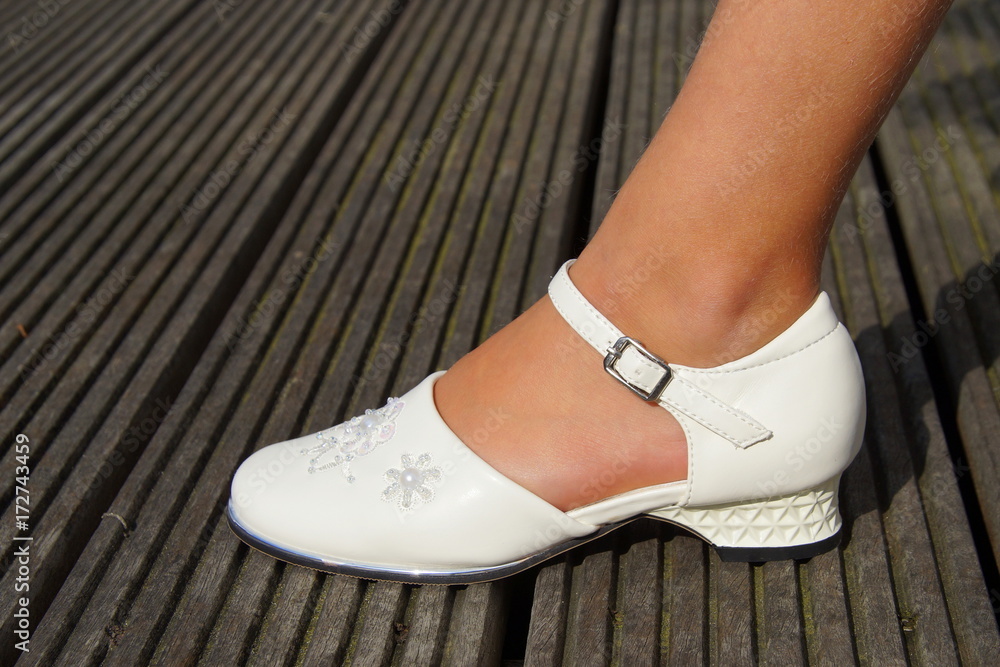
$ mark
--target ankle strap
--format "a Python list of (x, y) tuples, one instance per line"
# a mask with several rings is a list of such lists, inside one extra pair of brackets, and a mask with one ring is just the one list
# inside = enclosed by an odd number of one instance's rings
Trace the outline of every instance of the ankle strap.
[(572, 328), (604, 357), (604, 368), (614, 378), (645, 401), (654, 402), (686, 415), (739, 447), (744, 448), (770, 438), (772, 433), (745, 413), (723, 402), (684, 377), (684, 369), (667, 363), (649, 351), (636, 340), (625, 335), (590, 303), (578, 290), (568, 275), (568, 269), (575, 260), (570, 260), (563, 265), (549, 284), (548, 293), (557, 310)]

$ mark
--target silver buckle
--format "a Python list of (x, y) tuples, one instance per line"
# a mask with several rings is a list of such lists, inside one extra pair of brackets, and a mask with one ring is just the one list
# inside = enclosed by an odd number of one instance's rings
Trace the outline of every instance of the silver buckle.
[[(604, 358), (604, 369), (612, 376), (645, 401), (657, 401), (673, 375), (667, 363), (644, 348), (641, 343), (627, 336), (620, 337)], [(628, 347), (632, 347), (645, 358), (662, 369), (664, 373), (651, 390), (647, 392), (624, 377), (616, 368), (616, 363)]]

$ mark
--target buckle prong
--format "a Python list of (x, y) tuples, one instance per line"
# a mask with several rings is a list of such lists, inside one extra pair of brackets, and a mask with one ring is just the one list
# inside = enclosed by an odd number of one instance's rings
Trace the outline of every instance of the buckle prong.
[[(627, 336), (623, 336), (617, 340), (613, 346), (609, 349), (604, 359), (604, 369), (613, 377), (645, 401), (650, 402), (657, 401), (672, 377), (671, 369), (667, 363), (649, 351), (639, 341)], [(623, 376), (617, 368), (617, 363), (621, 358), (623, 354), (630, 347), (634, 348), (643, 357), (663, 370), (663, 375), (648, 392)]]

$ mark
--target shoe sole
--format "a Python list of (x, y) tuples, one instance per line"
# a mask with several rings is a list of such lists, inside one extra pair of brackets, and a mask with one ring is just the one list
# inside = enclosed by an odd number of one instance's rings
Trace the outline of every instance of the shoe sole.
[(409, 584), (460, 585), (490, 582), (517, 574), (579, 546), (597, 539), (637, 519), (650, 518), (672, 524), (700, 538), (716, 549), (720, 559), (726, 562), (745, 562), (756, 563), (790, 559), (803, 560), (826, 552), (839, 545), (840, 532), (813, 543), (797, 545), (765, 547), (728, 547), (714, 544), (703, 535), (680, 523), (651, 514), (638, 516), (621, 522), (604, 526), (589, 535), (565, 541), (521, 560), (487, 568), (465, 569), (450, 571), (404, 570), (371, 566), (360, 563), (330, 560), (292, 551), (269, 542), (255, 535), (240, 524), (229, 505), (227, 509), (228, 523), (235, 534), (250, 547), (267, 555), (286, 562), (325, 573), (346, 575), (358, 578)]

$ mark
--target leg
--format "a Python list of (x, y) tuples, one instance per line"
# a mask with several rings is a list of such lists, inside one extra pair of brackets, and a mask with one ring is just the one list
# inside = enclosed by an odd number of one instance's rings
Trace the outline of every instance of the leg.
[[(860, 3), (721, 0), (685, 86), (594, 238), (573, 268), (572, 276), (582, 292), (621, 329), (669, 362), (707, 368), (747, 355), (775, 337), (804, 313), (818, 292), (820, 266), (832, 220), (848, 184), (880, 124), (927, 45), (949, 4), (949, 0), (869, 0)], [(563, 510), (642, 486), (681, 479), (686, 476), (686, 441), (677, 422), (663, 409), (643, 402), (609, 378), (545, 298), (461, 361), (437, 383), (435, 396), (441, 415), (458, 436), (495, 468)], [(512, 416), (484, 442), (476, 442), (471, 436), (496, 408)]]

